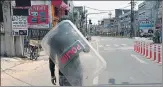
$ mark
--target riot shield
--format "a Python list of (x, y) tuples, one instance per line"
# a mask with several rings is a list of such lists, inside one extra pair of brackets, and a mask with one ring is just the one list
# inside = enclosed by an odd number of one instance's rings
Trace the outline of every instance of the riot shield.
[[(50, 57), (52, 60), (67, 79), (72, 86), (89, 86), (94, 84), (92, 82), (94, 78), (95, 77), (101, 73), (105, 68), (106, 67), (106, 63), (105, 61), (99, 54), (91, 45), (76, 27), (72, 22), (68, 20), (65, 20), (61, 22), (55, 27), (49, 31), (43, 39), (41, 43), (42, 47)], [(98, 66), (97, 64), (98, 61)]]

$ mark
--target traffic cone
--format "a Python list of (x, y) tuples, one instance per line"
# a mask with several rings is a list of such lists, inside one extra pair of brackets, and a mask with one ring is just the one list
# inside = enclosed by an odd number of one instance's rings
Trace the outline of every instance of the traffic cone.
[(160, 50), (160, 46), (158, 46), (158, 63), (162, 62), (161, 61), (161, 55)]
[(144, 41), (143, 48), (144, 46), (143, 51), (143, 55), (145, 55), (145, 47), (146, 43)]
[(138, 53), (140, 53), (140, 41), (138, 44)]
[(149, 44), (147, 42), (146, 47), (146, 57), (148, 57), (148, 48)]
[(150, 57), (148, 58), (152, 58), (152, 44), (150, 44)]
[(154, 59), (152, 60), (156, 60), (156, 45), (154, 45)]
[(141, 41), (140, 50), (141, 48), (140, 52), (142, 55), (142, 43)]

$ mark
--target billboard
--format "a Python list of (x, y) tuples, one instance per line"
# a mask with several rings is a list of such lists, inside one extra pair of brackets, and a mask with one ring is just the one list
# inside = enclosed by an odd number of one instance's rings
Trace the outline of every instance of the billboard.
[(37, 28), (35, 29), (40, 28), (38, 29), (43, 28), (49, 28), (49, 23), (50, 25), (49, 21), (48, 6), (49, 5), (32, 5), (29, 11), (28, 22), (29, 28)]
[(27, 16), (12, 16), (12, 27), (13, 35), (15, 36), (24, 35), (28, 35), (28, 27)]
[(139, 20), (139, 29), (143, 30), (143, 32), (147, 33), (149, 29), (152, 29), (153, 28), (153, 24), (151, 20), (143, 19), (145, 20)]

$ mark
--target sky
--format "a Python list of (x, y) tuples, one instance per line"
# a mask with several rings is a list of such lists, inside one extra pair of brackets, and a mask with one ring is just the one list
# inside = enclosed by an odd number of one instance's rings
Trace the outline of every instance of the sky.
[[(98, 20), (102, 20), (104, 18), (108, 18), (111, 16), (107, 15), (110, 13), (109, 12), (113, 13), (112, 14), (111, 18), (112, 16), (113, 18), (115, 14), (114, 9), (118, 9), (121, 8), (125, 9), (129, 9), (131, 8), (129, 3), (131, 2), (129, 0), (127, 1), (73, 1), (74, 6), (84, 6), (86, 7), (85, 9), (88, 10), (88, 13), (98, 13), (103, 11), (99, 11), (91, 9), (90, 9), (91, 8), (93, 8), (101, 10), (112, 10), (112, 11), (105, 11), (103, 12), (108, 12), (108, 13), (98, 14), (93, 14), (88, 16), (88, 19), (91, 19), (93, 24), (97, 24), (98, 22)], [(137, 1), (137, 3), (135, 7), (135, 10), (139, 9), (138, 8), (138, 4), (139, 4), (144, 1)], [(89, 8), (87, 8), (88, 7), (91, 7)], [(127, 6), (129, 7), (126, 7)]]

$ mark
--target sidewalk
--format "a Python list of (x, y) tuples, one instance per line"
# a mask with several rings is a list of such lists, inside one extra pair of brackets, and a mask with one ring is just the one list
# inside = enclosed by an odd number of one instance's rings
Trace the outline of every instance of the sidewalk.
[(51, 80), (49, 68), (48, 57), (48, 56), (44, 54), (46, 53), (43, 51), (39, 54), (41, 54), (37, 61), (33, 61), (28, 59), (15, 58), (11, 58), (1, 57), (1, 85), (4, 86), (53, 86), (50, 80)]
[[(50, 80), (51, 80), (49, 66), (48, 58), (49, 58), (44, 51), (41, 51), (40, 53), (40, 57), (35, 61), (30, 60), (27, 58), (24, 59), (16, 57), (13, 58), (1, 57), (1, 85), (4, 86), (53, 86)], [(59, 76), (57, 67), (55, 67), (56, 71), (55, 72), (57, 80), (57, 81), (56, 85), (58, 86), (59, 85), (58, 81)], [(93, 46), (94, 47), (96, 47), (95, 40), (94, 40), (90, 42)]]

